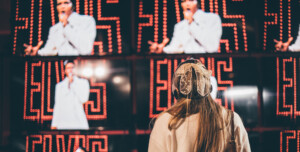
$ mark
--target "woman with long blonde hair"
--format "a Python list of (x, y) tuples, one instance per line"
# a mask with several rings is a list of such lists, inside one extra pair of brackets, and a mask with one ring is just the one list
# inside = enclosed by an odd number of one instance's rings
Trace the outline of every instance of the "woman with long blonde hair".
[(203, 64), (199, 60), (189, 59), (179, 65), (173, 76), (172, 83), (172, 90), (173, 94), (177, 100), (177, 103), (167, 110), (160, 114), (155, 123), (151, 133), (148, 150), (150, 152), (221, 152), (225, 151), (240, 152), (251, 152), (247, 133), (244, 127), (241, 119), (237, 113), (228, 110), (221, 106), (212, 99), (210, 93), (212, 89), (210, 79), (211, 71), (207, 70)]

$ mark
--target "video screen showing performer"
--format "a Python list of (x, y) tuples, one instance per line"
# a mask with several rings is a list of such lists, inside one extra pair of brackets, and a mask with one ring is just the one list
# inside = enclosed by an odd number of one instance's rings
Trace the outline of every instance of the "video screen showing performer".
[(44, 47), (41, 48), (43, 41), (39, 41), (36, 46), (29, 45), (24, 43), (25, 51), (25, 55), (36, 56), (36, 55), (45, 56), (55, 56), (53, 55), (65, 56), (91, 55), (96, 34), (96, 24), (94, 18), (90, 16), (86, 15), (81, 15), (75, 12), (74, 11), (74, 6), (71, 0), (57, 0), (57, 7), (56, 7), (58, 14), (59, 22), (54, 25), (50, 28), (48, 38)]
[(134, 38), (133, 30), (131, 30), (133, 23), (129, 21), (132, 17), (132, 12), (127, 10), (133, 5), (125, 1), (92, 1), (70, 0), (38, 1), (17, 1), (12, 2), (12, 54), (16, 56), (83, 56), (98, 55), (100, 56), (122, 54), (129, 54), (131, 51), (132, 38)]
[(128, 70), (130, 66), (130, 62), (126, 60), (111, 61), (103, 59), (80, 59), (68, 58), (68, 60), (64, 60), (50, 59), (46, 61), (42, 61), (38, 58), (30, 61), (16, 63), (12, 73), (16, 80), (24, 80), (22, 84), (14, 80), (12, 84), (14, 89), (17, 94), (13, 96), (13, 100), (18, 102), (21, 106), (13, 106), (14, 113), (12, 114), (14, 129), (24, 131), (34, 132), (38, 131), (59, 130), (117, 130), (130, 128), (133, 124), (132, 113), (131, 96), (130, 70)]
[(216, 14), (202, 11), (199, 7), (197, 0), (181, 0), (181, 6), (183, 11), (184, 19), (178, 23), (175, 24), (173, 36), (168, 46), (169, 38), (163, 39), (162, 43), (158, 43), (150, 41), (148, 41), (150, 52), (150, 53), (154, 53), (179, 54), (184, 53), (188, 54), (199, 53), (217, 53), (219, 47), (220, 41), (222, 34), (222, 24), (220, 16)]
[(83, 130), (89, 129), (87, 118), (85, 112), (82, 105), (88, 101), (90, 92), (90, 88), (88, 80), (80, 78), (75, 75), (73, 71), (74, 69), (74, 65), (73, 61), (66, 60), (64, 64), (65, 66), (65, 75), (66, 75), (65, 79), (58, 83), (55, 88), (55, 101), (53, 111), (53, 117), (51, 125), (51, 129), (85, 129)]

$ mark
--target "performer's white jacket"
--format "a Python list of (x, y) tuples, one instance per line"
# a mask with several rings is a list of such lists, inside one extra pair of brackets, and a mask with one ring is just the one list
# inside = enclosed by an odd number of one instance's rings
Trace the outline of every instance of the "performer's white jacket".
[(300, 24), (299, 26), (298, 35), (296, 39), (295, 43), (288, 47), (290, 48), (287, 48), (291, 51), (295, 52), (300, 51)]
[(70, 85), (70, 89), (69, 86), (69, 80), (67, 77), (62, 81), (57, 84), (55, 90), (55, 102), (54, 106), (53, 117), (51, 127), (56, 127), (57, 129), (61, 129), (65, 130), (70, 129), (74, 130), (77, 129), (84, 129), (82, 130), (89, 129), (89, 127), (88, 122), (83, 107), (83, 103), (87, 102), (89, 98), (89, 92), (90, 88), (89, 83), (86, 79), (79, 78), (75, 76), (73, 77), (73, 81)]
[(78, 13), (74, 12), (68, 17), (68, 23), (64, 28), (63, 23), (59, 22), (52, 26), (49, 31), (48, 39), (44, 47), (38, 51), (38, 55), (45, 56), (57, 55), (62, 56), (70, 56), (87, 55), (91, 55), (96, 34), (96, 24), (94, 18), (90, 16), (77, 14)]
[(168, 54), (181, 53), (191, 54), (194, 53), (217, 53), (222, 33), (222, 25), (220, 17), (217, 14), (204, 12), (200, 9), (195, 12), (193, 16), (194, 21), (190, 25), (187, 19), (185, 19), (179, 22), (175, 25), (172, 39), (169, 45), (166, 46), (163, 50), (163, 52)]

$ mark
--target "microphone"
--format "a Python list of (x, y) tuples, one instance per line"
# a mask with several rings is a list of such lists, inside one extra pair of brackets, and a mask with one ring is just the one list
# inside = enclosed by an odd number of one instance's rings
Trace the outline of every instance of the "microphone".
[(187, 16), (188, 16), (192, 13), (191, 10), (188, 9), (184, 12), (186, 17)]
[(70, 89), (71, 84), (73, 80), (71, 81), (70, 82), (70, 78), (73, 79), (73, 73), (71, 71), (67, 76), (69, 79), (68, 88)]
[(73, 73), (69, 73), (68, 77), (73, 77)]
[(66, 14), (63, 10), (60, 15), (61, 18), (63, 18), (67, 15)]
[(67, 14), (64, 12), (66, 11), (62, 11), (59, 15), (59, 20), (62, 24), (63, 22), (64, 27), (67, 23), (66, 16)]

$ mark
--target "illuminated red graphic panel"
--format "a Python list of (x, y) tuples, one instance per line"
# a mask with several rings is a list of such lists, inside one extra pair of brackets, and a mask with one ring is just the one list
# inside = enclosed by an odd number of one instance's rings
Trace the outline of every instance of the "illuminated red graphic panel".
[(265, 18), (264, 25), (263, 46), (264, 51), (265, 50), (269, 48), (275, 49), (274, 48), (274, 44), (273, 39), (276, 39), (282, 41), (287, 41), (287, 39), (292, 36), (291, 35), (292, 25), (297, 24), (297, 30), (298, 28), (298, 23), (293, 21), (292, 18), (292, 10), (294, 9), (298, 9), (297, 6), (297, 1), (295, 1), (294, 0), (295, 4), (291, 3), (294, 2), (291, 0), (264, 0), (264, 14)]
[(45, 152), (56, 152), (54, 151), (61, 152), (71, 152), (75, 151), (79, 147), (85, 148), (87, 151), (94, 152), (107, 152), (108, 150), (108, 136), (106, 135), (31, 135), (26, 137), (26, 152), (34, 151)]
[[(64, 70), (63, 61), (59, 61), (45, 62), (40, 61), (36, 62), (26, 62), (25, 65), (24, 105), (23, 120), (35, 121), (39, 123), (43, 123), (45, 121), (52, 121), (52, 116), (54, 103), (55, 89), (56, 84), (64, 79)], [(89, 101), (84, 104), (85, 112), (88, 120), (102, 120), (107, 118), (107, 109), (106, 102), (107, 104), (106, 89), (106, 83), (95, 82), (94, 80), (90, 80), (90, 97)]]
[[(176, 99), (172, 97), (171, 84), (172, 76), (177, 67), (180, 62), (185, 61), (182, 59), (165, 59), (157, 60), (151, 59), (150, 62), (150, 106), (149, 117), (152, 118), (157, 116), (161, 112), (169, 108), (175, 103), (176, 103)], [(233, 87), (233, 80), (228, 80), (228, 78), (224, 78), (224, 75), (227, 73), (233, 72), (233, 63), (232, 58), (224, 59), (221, 60), (213, 58), (200, 58), (201, 62), (205, 64), (208, 69), (212, 71), (212, 76), (216, 77), (218, 84), (218, 92), (224, 92), (229, 88)], [(216, 102), (234, 111), (234, 103), (233, 99), (228, 99), (226, 96), (221, 99), (216, 99)]]
[[(137, 52), (145, 51), (149, 50), (148, 49), (147, 41), (150, 40), (161, 43), (162, 39), (167, 37), (171, 38), (173, 29), (175, 24), (183, 19), (182, 11), (181, 6), (181, 0), (154, 0), (148, 1), (140, 0), (138, 4), (138, 18), (137, 45)], [(244, 7), (248, 5), (242, 0), (234, 0), (230, 1), (222, 0), (200, 0), (200, 8), (204, 11), (209, 12), (213, 12), (220, 15), (221, 19), (222, 17), (223, 34), (218, 52), (248, 52), (248, 45), (246, 27), (246, 18), (243, 10), (236, 14), (231, 14), (233, 8), (235, 11), (238, 6)]]
[[(96, 95), (96, 103), (94, 100), (90, 100), (86, 103), (84, 104), (85, 108), (86, 115), (88, 119), (89, 120), (93, 120), (106, 119), (107, 117), (107, 109), (106, 102), (107, 104), (106, 97), (106, 84), (104, 83), (95, 83), (91, 81), (91, 87), (95, 88), (94, 89), (90, 89), (90, 93), (95, 93)], [(99, 116), (99, 113), (103, 113), (101, 114)], [(102, 104), (104, 105), (101, 105)]]
[[(107, 31), (108, 49), (108, 53), (112, 53), (113, 51), (113, 41), (116, 41), (117, 47), (116, 45), (117, 51), (117, 53), (121, 54), (122, 52), (122, 45), (121, 34), (120, 21), (120, 17), (114, 16), (107, 17), (103, 15), (103, 11), (102, 8), (105, 3), (110, 4), (115, 4), (120, 2), (117, 0), (106, 0), (108, 1), (102, 0), (97, 0), (96, 7), (97, 13), (97, 17), (95, 17), (97, 20), (99, 24), (99, 25), (96, 26), (97, 30), (105, 30)], [(99, 46), (99, 41), (95, 41), (95, 45), (97, 45), (100, 47), (98, 48), (103, 48), (103, 41)], [(93, 0), (90, 0), (90, 4), (89, 7), (92, 8), (94, 3)], [(100, 49), (99, 52), (100, 55), (103, 54), (103, 50)], [(116, 36), (114, 37), (112, 37), (112, 31), (114, 32)], [(91, 11), (90, 10), (90, 15), (92, 16), (93, 12)], [(114, 28), (112, 27), (113, 25), (114, 27)]]
[(298, 110), (297, 101), (297, 71), (300, 72), (296, 69), (299, 69), (299, 58), (296, 58), (291, 57), (287, 58), (277, 58), (277, 105), (276, 112), (277, 116), (284, 116), (289, 117), (292, 119), (296, 119), (296, 117), (300, 115), (300, 111)]
[[(15, 8), (16, 14), (14, 17), (13, 48), (13, 54), (22, 55), (24, 50), (23, 43), (25, 43), (36, 46), (37, 42), (42, 40), (46, 42), (48, 36), (49, 28), (58, 22), (56, 7), (56, 0), (42, 1), (44, 0), (34, 0), (24, 1), (16, 0), (15, 4)], [(75, 4), (75, 10), (77, 13), (82, 14), (93, 16), (96, 22), (97, 36), (94, 44), (94, 48), (91, 54), (100, 54), (100, 55), (108, 53), (121, 54), (122, 52), (122, 37), (120, 16), (116, 15), (108, 15), (111, 14), (116, 14), (111, 12), (117, 12), (119, 6), (121, 6), (118, 0), (99, 0), (95, 1), (91, 0), (74, 0)], [(102, 9), (105, 7), (110, 9)]]
[(280, 152), (295, 152), (295, 151), (299, 152), (300, 150), (300, 141), (299, 143), (300, 139), (300, 130), (285, 130), (280, 132)]
[[(221, 50), (225, 50), (227, 53), (232, 52), (247, 52), (248, 50), (248, 45), (246, 29), (246, 20), (245, 16), (244, 11), (239, 12), (241, 13), (236, 14), (232, 14), (228, 13), (232, 10), (229, 9), (234, 9), (234, 7), (230, 7), (230, 4), (235, 5), (245, 6), (244, 0), (234, 0), (230, 1), (222, 0), (222, 2), (218, 2), (218, 0), (210, 0), (210, 12), (214, 12), (220, 15), (223, 20), (222, 19), (223, 33), (224, 33), (220, 42), (221, 47), (219, 48), (219, 52), (221, 52)], [(241, 23), (241, 29), (240, 31), (237, 24)], [(220, 8), (218, 3), (221, 3), (222, 9), (222, 11)], [(224, 48), (222, 44), (226, 45), (225, 46)], [(231, 34), (227, 34), (227, 32), (229, 33)]]

